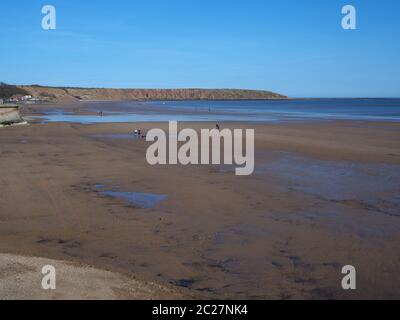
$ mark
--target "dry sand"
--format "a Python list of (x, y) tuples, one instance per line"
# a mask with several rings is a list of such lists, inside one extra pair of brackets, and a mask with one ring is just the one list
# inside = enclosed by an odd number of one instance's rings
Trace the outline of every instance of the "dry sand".
[[(0, 254), (0, 300), (29, 300), (33, 299), (38, 300), (109, 300), (132, 299), (141, 300), (164, 299), (182, 299), (184, 295), (173, 289), (153, 283), (149, 282), (140, 281), (123, 275), (86, 266), (79, 265), (68, 262), (48, 259), (28, 257), (5, 254)], [(41, 272), (43, 267), (48, 265), (53, 266), (56, 271), (56, 288), (47, 290), (42, 289), (42, 280), (44, 276)]]
[[(381, 193), (373, 205), (359, 198), (357, 191), (367, 186), (361, 179), (359, 185), (353, 181), (348, 187), (355, 192), (353, 198), (342, 200), (318, 194), (318, 189), (336, 190), (335, 175), (322, 181), (305, 180), (313, 191), (309, 193), (286, 181), (284, 169), (275, 169), (248, 177), (237, 177), (229, 171), (214, 166), (185, 166), (151, 167), (145, 161), (145, 151), (149, 144), (142, 140), (105, 138), (105, 134), (127, 134), (136, 126), (131, 124), (35, 124), (24, 127), (13, 127), (0, 130), (0, 252), (54, 259), (89, 265), (139, 279), (183, 288), (185, 294), (199, 298), (261, 299), (323, 299), (400, 298), (400, 220), (398, 202), (390, 202), (391, 192), (398, 198), (398, 187)], [(400, 124), (344, 122), (242, 125), (243, 128), (256, 127), (257, 169), (272, 162), (278, 165), (286, 162), (307, 166), (311, 163), (365, 165), (372, 175), (383, 170), (394, 170), (400, 163)], [(152, 209), (139, 209), (120, 200), (103, 196), (96, 187), (99, 183), (108, 189), (163, 194), (169, 197)], [(341, 289), (341, 267), (349, 264), (356, 266), (358, 290), (350, 292)], [(135, 298), (129, 291), (111, 293), (108, 281), (105, 288), (106, 297)], [(43, 298), (43, 293), (36, 293), (29, 284), (26, 293), (15, 293), (14, 297)], [(195, 128), (214, 127), (209, 123), (185, 124)], [(143, 130), (163, 125), (149, 123), (140, 125)], [(398, 178), (394, 175), (389, 183), (399, 186)], [(300, 157), (298, 161), (285, 158), (287, 154)], [(75, 296), (75, 292), (65, 292), (63, 297)], [(83, 289), (77, 297), (87, 297)], [(5, 267), (10, 273), (15, 267)], [(114, 276), (118, 285), (120, 276)], [(0, 298), (8, 293), (0, 292)]]

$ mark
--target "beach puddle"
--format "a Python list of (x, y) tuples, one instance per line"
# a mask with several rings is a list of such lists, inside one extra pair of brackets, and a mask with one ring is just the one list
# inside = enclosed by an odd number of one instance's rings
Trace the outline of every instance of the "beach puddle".
[[(273, 181), (289, 190), (310, 195), (330, 205), (329, 206), (344, 205), (355, 210), (379, 213), (394, 217), (400, 217), (400, 165), (390, 164), (374, 164), (314, 159), (287, 152), (272, 152), (267, 155), (271, 160), (258, 161), (255, 166), (254, 176), (265, 181)], [(215, 173), (222, 174), (234, 174), (236, 168), (231, 165), (220, 165)], [(259, 154), (255, 159), (266, 158), (265, 154)]]
[(350, 207), (351, 211), (347, 210), (340, 204), (328, 204), (327, 206), (318, 208), (306, 208), (291, 215), (289, 219), (294, 223), (306, 220), (313, 224), (318, 223), (328, 228), (333, 232), (341, 234), (356, 234), (360, 237), (365, 238), (375, 237), (384, 238), (389, 238), (398, 233), (399, 227), (399, 223), (394, 223), (394, 219), (383, 219), (380, 217), (371, 221), (371, 217), (362, 210), (362, 214), (348, 214), (354, 211), (355, 208)]
[(331, 161), (308, 158), (288, 153), (281, 152), (276, 159), (256, 166), (255, 174), (259, 176), (264, 176), (267, 178), (278, 179), (286, 184), (290, 190), (306, 193), (317, 197), (322, 200), (349, 205), (355, 208), (383, 213), (394, 216), (400, 216), (400, 166), (388, 164), (373, 164), (357, 163), (342, 161)]
[(143, 209), (151, 209), (155, 207), (159, 203), (166, 199), (167, 197), (166, 195), (162, 195), (150, 193), (130, 192), (119, 191), (111, 190), (101, 190), (106, 187), (102, 184), (95, 185), (95, 189), (100, 189), (100, 194), (106, 197), (108, 197), (122, 200), (126, 202), (135, 207)]
[(284, 179), (290, 184), (293, 189), (319, 195), (319, 196), (335, 200), (347, 200), (366, 196), (370, 196), (396, 189), (399, 191), (400, 185), (400, 165), (378, 164), (370, 164), (356, 163), (341, 161), (329, 161), (313, 159), (286, 153), (282, 153), (278, 159), (263, 164), (256, 167), (255, 173), (278, 176)]

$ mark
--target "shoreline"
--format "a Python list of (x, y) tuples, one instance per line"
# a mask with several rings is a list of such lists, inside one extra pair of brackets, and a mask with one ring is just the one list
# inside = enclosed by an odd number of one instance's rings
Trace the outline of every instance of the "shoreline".
[(326, 100), (320, 107), (314, 105), (295, 101), (281, 106), (276, 105), (276, 101), (268, 101), (272, 104), (259, 104), (255, 101), (248, 106), (236, 100), (229, 108), (229, 101), (216, 101), (209, 105), (203, 101), (194, 101), (190, 102), (180, 101), (171, 102), (163, 101), (144, 102), (140, 101), (124, 101), (114, 102), (110, 101), (98, 102), (78, 102), (59, 104), (50, 104), (24, 105), (20, 108), (26, 116), (41, 116), (45, 122), (64, 122), (79, 123), (83, 121), (90, 123), (161, 122), (171, 120), (177, 120), (181, 122), (221, 122), (267, 124), (276, 123), (289, 123), (293, 122), (306, 123), (314, 123), (336, 121), (358, 121), (368, 123), (379, 122), (400, 123), (400, 115), (396, 106), (397, 100), (383, 104), (382, 109), (376, 108), (375, 103), (359, 101), (361, 105), (355, 102), (353, 106), (348, 107), (345, 100), (340, 100), (338, 111), (332, 111), (335, 100)]

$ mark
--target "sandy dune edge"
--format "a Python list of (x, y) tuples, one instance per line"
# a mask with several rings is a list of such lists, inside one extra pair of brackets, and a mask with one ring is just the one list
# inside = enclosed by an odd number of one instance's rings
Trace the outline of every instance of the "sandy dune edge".
[[(63, 300), (76, 299), (80, 300), (101, 299), (136, 299), (145, 300), (175, 298), (178, 299), (183, 297), (181, 294), (170, 289), (154, 283), (141, 281), (123, 275), (86, 266), (78, 265), (63, 261), (32, 257), (28, 257), (6, 254), (0, 254), (0, 300)], [(51, 265), (55, 267), (56, 271), (56, 290), (43, 290), (41, 284), (44, 276), (41, 272), (42, 268), (47, 265)]]

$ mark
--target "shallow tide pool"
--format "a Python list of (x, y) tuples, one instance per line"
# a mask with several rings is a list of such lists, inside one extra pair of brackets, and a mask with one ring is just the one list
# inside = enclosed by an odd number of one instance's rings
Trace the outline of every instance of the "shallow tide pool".
[[(154, 207), (159, 203), (168, 197), (165, 195), (154, 194), (150, 193), (130, 192), (117, 191), (105, 190), (106, 191), (101, 191), (101, 195), (108, 197), (119, 199), (127, 202), (131, 205), (143, 209), (150, 209)], [(103, 185), (97, 185), (96, 188), (103, 188)]]

